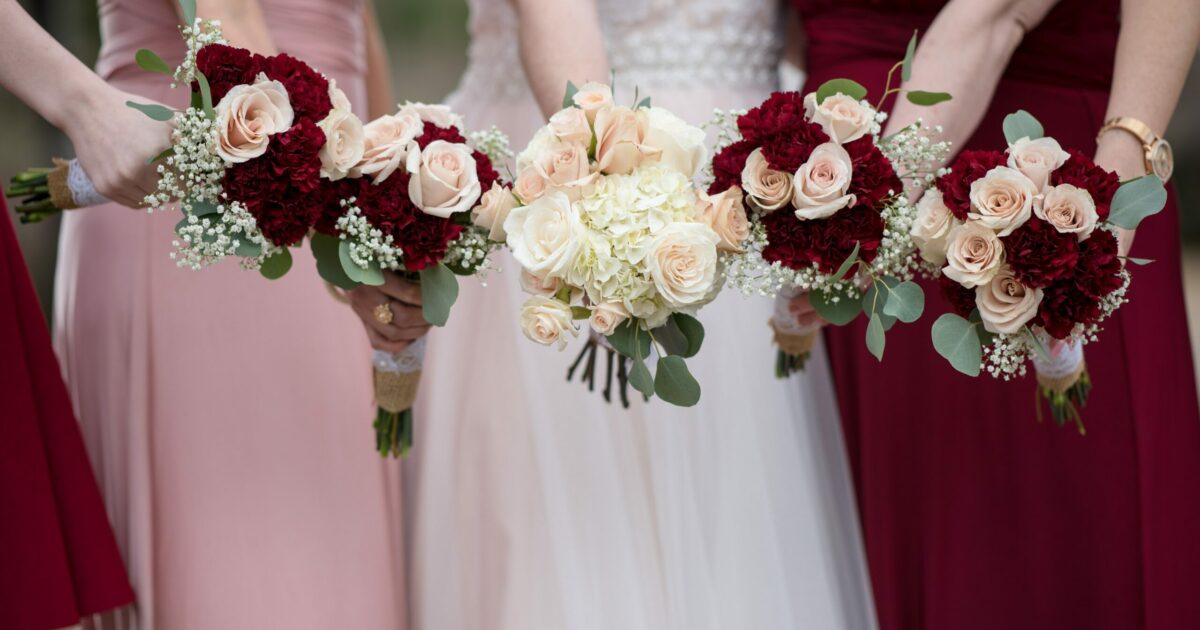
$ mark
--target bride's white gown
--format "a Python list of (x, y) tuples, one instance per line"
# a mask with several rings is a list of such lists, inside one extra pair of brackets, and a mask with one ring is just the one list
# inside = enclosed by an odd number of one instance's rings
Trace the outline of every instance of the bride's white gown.
[[(654, 401), (625, 410), (564, 376), (580, 345), (559, 353), (523, 338), (517, 315), (523, 301), (514, 264), (505, 254), (486, 288), (467, 282), (447, 328), (432, 333), (417, 413), (416, 447), (408, 462), (411, 605), (415, 630), (660, 630), (855, 629), (875, 627), (852, 492), (825, 358), (819, 349), (802, 378), (774, 379), (774, 352), (767, 323), (772, 303), (727, 292), (699, 314), (709, 333), (700, 356), (689, 362), (704, 391), (701, 403), (689, 410)], [(635, 84), (660, 105), (697, 124), (709, 120), (713, 108), (748, 108), (763, 100), (776, 83), (779, 46), (776, 0), (598, 0), (620, 102), (633, 103)], [(472, 0), (470, 66), (449, 103), (476, 129), (497, 124), (519, 150), (543, 121), (520, 68), (515, 17), (506, 0)]]

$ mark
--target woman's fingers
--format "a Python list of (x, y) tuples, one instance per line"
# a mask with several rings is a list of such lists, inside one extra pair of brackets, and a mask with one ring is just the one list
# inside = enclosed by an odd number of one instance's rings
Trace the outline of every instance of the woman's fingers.
[(388, 272), (385, 276), (385, 283), (378, 289), (394, 299), (409, 305), (422, 306), (420, 286), (418, 284), (407, 281), (395, 274)]
[(374, 349), (395, 354), (403, 352), (412, 343), (409, 341), (390, 341), (383, 337), (378, 333), (367, 327), (367, 332), (370, 343)]

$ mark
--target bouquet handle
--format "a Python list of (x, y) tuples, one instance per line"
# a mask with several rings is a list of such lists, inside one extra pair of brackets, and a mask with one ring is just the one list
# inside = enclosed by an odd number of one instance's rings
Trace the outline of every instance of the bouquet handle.
[(419, 386), (427, 341), (425, 337), (420, 337), (402, 352), (395, 354), (376, 350), (373, 357), (374, 373), (374, 391), (378, 409), (375, 422), (376, 448), (382, 456), (403, 456), (413, 445), (413, 406)]
[[(1072, 341), (1059, 346), (1047, 356), (1034, 355), (1032, 360), (1036, 373), (1039, 393), (1049, 404), (1054, 422), (1061, 426), (1069, 419), (1073, 420), (1081, 434), (1086, 434), (1078, 408), (1085, 406), (1092, 382), (1088, 373), (1082, 344), (1077, 341)], [(1038, 333), (1045, 342), (1048, 337), (1043, 333)], [(1039, 403), (1038, 409), (1040, 418), (1041, 407)]]
[(806, 325), (799, 322), (790, 308), (790, 301), (802, 292), (793, 287), (785, 287), (776, 296), (774, 302), (774, 312), (769, 324), (774, 334), (774, 341), (778, 349), (776, 365), (776, 377), (785, 378), (796, 372), (803, 371), (823, 325), (819, 323)]

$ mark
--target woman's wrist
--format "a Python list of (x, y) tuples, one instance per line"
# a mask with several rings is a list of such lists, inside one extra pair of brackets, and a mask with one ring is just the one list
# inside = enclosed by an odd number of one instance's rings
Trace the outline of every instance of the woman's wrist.
[(114, 101), (120, 97), (117, 91), (93, 73), (89, 72), (69, 81), (61, 92), (61, 96), (54, 98), (54, 104), (44, 115), (49, 122), (69, 137), (73, 136), (80, 126), (98, 111), (111, 107)]
[(1116, 172), (1121, 181), (1125, 181), (1146, 175), (1145, 150), (1140, 140), (1134, 136), (1119, 129), (1114, 129), (1102, 134), (1098, 140), (1095, 162), (1100, 166), (1108, 170)]

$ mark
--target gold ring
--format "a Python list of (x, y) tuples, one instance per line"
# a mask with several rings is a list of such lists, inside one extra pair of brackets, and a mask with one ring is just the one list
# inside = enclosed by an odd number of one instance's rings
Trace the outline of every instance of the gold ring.
[(385, 325), (389, 325), (393, 322), (394, 314), (390, 306), (390, 302), (385, 302), (375, 307), (373, 312), (375, 320), (379, 323)]

